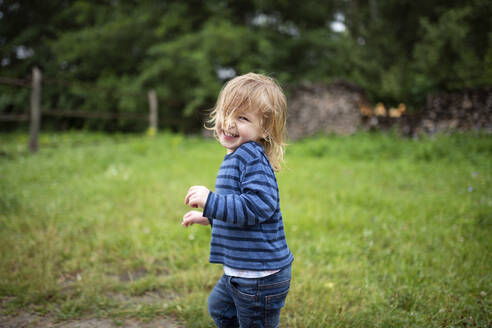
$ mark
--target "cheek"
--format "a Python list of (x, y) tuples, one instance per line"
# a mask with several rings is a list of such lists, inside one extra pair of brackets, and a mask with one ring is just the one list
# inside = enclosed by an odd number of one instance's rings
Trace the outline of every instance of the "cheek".
[(256, 132), (259, 136), (263, 136), (265, 130), (262, 126), (258, 124), (256, 127)]
[(246, 124), (242, 123), (238, 123), (237, 126), (238, 133), (239, 132), (243, 134), (251, 134), (251, 127)]

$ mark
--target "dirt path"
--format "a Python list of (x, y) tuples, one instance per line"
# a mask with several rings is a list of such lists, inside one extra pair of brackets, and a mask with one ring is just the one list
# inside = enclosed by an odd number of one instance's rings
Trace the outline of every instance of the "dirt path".
[[(16, 311), (15, 315), (7, 315), (1, 310), (6, 308), (7, 304), (15, 300), (15, 297), (6, 296), (4, 297), (0, 296), (0, 328), (45, 328), (49, 327), (60, 328), (115, 328), (119, 327), (140, 328), (180, 328), (184, 327), (171, 317), (167, 316), (162, 316), (150, 321), (144, 322), (134, 318), (100, 318), (89, 316), (75, 320), (59, 321), (53, 314), (41, 315), (27, 308)], [(167, 292), (163, 293), (159, 291), (149, 291), (141, 295), (135, 296), (114, 292), (108, 292), (105, 296), (109, 299), (118, 304), (123, 308), (130, 308), (140, 305), (164, 305), (174, 300), (177, 296), (176, 294)], [(147, 272), (143, 269), (130, 272), (109, 277), (119, 282), (125, 282), (134, 281), (144, 277)], [(63, 283), (63, 291), (68, 292), (72, 287), (71, 283), (76, 279), (72, 277), (68, 277)]]
[(166, 318), (160, 318), (149, 322), (143, 323), (133, 319), (128, 319), (116, 320), (104, 318), (88, 318), (76, 320), (71, 320), (57, 323), (53, 318), (40, 316), (32, 313), (23, 312), (14, 317), (0, 315), (0, 328), (45, 328), (49, 327), (60, 328), (117, 328), (121, 327), (136, 328), (180, 328), (172, 319)]
[[(148, 322), (142, 322), (136, 319), (130, 318), (102, 318), (88, 317), (75, 320), (59, 321), (52, 315), (41, 316), (32, 311), (25, 310), (21, 310), (15, 315), (4, 315), (0, 313), (0, 328), (45, 328), (49, 327), (60, 328), (115, 328), (119, 327), (140, 328), (182, 328), (183, 326), (179, 324), (172, 317), (160, 317)], [(150, 304), (166, 302), (174, 297), (173, 295), (164, 296), (159, 293), (149, 292), (145, 294), (137, 297), (120, 294), (107, 295), (123, 305), (138, 304)], [(5, 303), (13, 300), (9, 296), (0, 300), (0, 310)]]

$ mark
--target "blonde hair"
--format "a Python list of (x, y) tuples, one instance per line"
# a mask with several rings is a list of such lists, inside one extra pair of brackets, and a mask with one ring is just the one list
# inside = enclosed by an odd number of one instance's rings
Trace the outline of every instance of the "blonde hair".
[(280, 171), (283, 161), (285, 145), (284, 140), (285, 136), (286, 116), (286, 111), (287, 105), (286, 98), (279, 84), (273, 79), (264, 75), (253, 73), (249, 73), (234, 78), (227, 82), (220, 92), (215, 106), (209, 116), (207, 129), (214, 130), (214, 135), (218, 140), (217, 131), (217, 127), (228, 126), (235, 113), (242, 110), (246, 111), (257, 110), (261, 113), (261, 126), (263, 130), (264, 136), (260, 141), (263, 147), (272, 167), (276, 171)]

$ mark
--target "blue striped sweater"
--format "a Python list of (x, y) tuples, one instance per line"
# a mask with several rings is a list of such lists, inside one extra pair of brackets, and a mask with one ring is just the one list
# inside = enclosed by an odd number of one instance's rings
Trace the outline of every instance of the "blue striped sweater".
[(259, 271), (282, 269), (293, 262), (293, 256), (286, 242), (282, 217), (279, 205), (279, 193), (276, 178), (273, 170), (261, 145), (252, 141), (243, 144), (230, 154), (226, 155), (217, 175), (215, 191), (209, 193), (204, 209), (203, 216), (210, 220), (212, 227), (210, 258), (210, 263), (220, 263), (235, 269)]

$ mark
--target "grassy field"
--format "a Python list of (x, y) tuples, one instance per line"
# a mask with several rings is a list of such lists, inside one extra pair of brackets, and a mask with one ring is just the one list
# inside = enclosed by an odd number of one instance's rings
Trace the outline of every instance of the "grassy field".
[[(280, 321), (284, 327), (492, 327), (492, 135), (458, 135), (410, 140), (387, 134), (360, 134), (349, 137), (318, 137), (294, 143), (287, 150), (287, 166), (278, 176), (287, 240), (295, 257), (292, 287)], [(182, 202), (189, 186), (199, 184), (213, 188), (216, 174), (225, 152), (216, 141), (163, 133), (155, 137), (82, 133), (42, 134), (40, 154), (26, 154), (27, 137), (20, 134), (0, 134), (0, 314), (12, 316), (27, 312), (61, 321), (87, 317), (108, 318), (118, 325), (127, 317), (146, 323), (160, 317), (170, 317), (183, 327), (213, 327), (206, 310), (207, 297), (221, 273), (221, 266), (208, 263), (210, 227), (196, 226), (186, 229), (180, 226), (182, 216), (188, 209)]]

